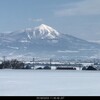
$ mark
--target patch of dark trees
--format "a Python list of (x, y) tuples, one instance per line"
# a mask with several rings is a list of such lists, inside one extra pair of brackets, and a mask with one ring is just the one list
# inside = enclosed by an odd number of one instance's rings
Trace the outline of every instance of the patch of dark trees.
[(37, 70), (51, 70), (51, 67), (47, 65), (43, 68), (41, 67), (37, 68)]
[(24, 63), (21, 61), (19, 61), (15, 59), (11, 60), (3, 61), (0, 65), (0, 69), (24, 69)]
[(98, 70), (92, 66), (88, 66), (87, 68), (85, 67), (82, 68), (82, 70)]

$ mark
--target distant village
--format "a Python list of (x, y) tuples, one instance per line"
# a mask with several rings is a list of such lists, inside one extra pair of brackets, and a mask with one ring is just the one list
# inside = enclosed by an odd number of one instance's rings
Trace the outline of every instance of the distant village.
[(6, 58), (4, 56), (2, 61), (0, 61), (0, 69), (25, 69), (40, 70), (95, 70), (99, 71), (100, 69), (100, 61), (97, 61), (97, 60), (93, 62), (92, 60), (92, 62), (90, 61), (91, 62), (87, 61), (89, 62), (83, 61), (85, 62), (80, 61), (76, 62), (77, 61), (67, 61), (65, 62), (55, 61), (52, 59), (47, 60), (49, 61), (41, 60), (37, 60), (34, 58), (33, 57), (32, 61), (20, 61), (16, 59), (8, 60), (4, 59)]

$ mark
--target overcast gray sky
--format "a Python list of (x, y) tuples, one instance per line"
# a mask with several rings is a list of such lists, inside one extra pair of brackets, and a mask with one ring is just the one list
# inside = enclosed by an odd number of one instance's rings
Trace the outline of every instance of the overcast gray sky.
[(83, 39), (88, 40), (99, 41), (100, 39), (100, 0), (0, 0), (0, 32), (5, 32), (14, 31), (26, 28), (37, 26), (40, 24), (45, 24), (49, 25), (54, 28), (60, 32), (72, 35)]

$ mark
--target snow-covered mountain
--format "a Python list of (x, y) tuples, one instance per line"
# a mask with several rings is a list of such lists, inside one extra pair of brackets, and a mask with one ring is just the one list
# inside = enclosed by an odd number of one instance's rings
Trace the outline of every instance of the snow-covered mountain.
[(72, 57), (70, 58), (79, 57), (90, 57), (100, 52), (99, 49), (100, 49), (100, 45), (98, 44), (86, 41), (67, 34), (63, 34), (57, 31), (51, 27), (43, 24), (39, 26), (34, 28), (28, 28), (23, 30), (12, 32), (6, 34), (4, 33), (0, 34), (0, 56), (6, 55), (9, 56), (27, 56), (27, 57), (29, 56), (34, 57), (32, 56), (39, 57), (53, 57), (57, 58), (61, 57), (65, 58)]
[(38, 27), (34, 28), (33, 35), (35, 37), (41, 38), (43, 39), (47, 38), (45, 39), (55, 39), (60, 35), (59, 32), (58, 32), (54, 29), (49, 26), (43, 24)]
[(8, 35), (12, 38), (14, 36), (16, 36), (16, 40), (18, 41), (18, 39), (24, 40), (22, 39), (26, 40), (24, 39), (28, 40), (37, 39), (55, 39), (60, 35), (59, 32), (58, 32), (54, 29), (49, 26), (43, 24), (39, 26), (34, 28), (28, 28), (24, 30), (13, 32)]

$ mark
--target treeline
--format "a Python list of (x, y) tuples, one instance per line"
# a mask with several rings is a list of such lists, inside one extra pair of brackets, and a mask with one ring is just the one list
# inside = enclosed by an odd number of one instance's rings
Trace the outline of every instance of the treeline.
[(15, 59), (11, 60), (3, 61), (0, 65), (0, 69), (24, 69), (24, 63), (21, 61), (19, 61)]

